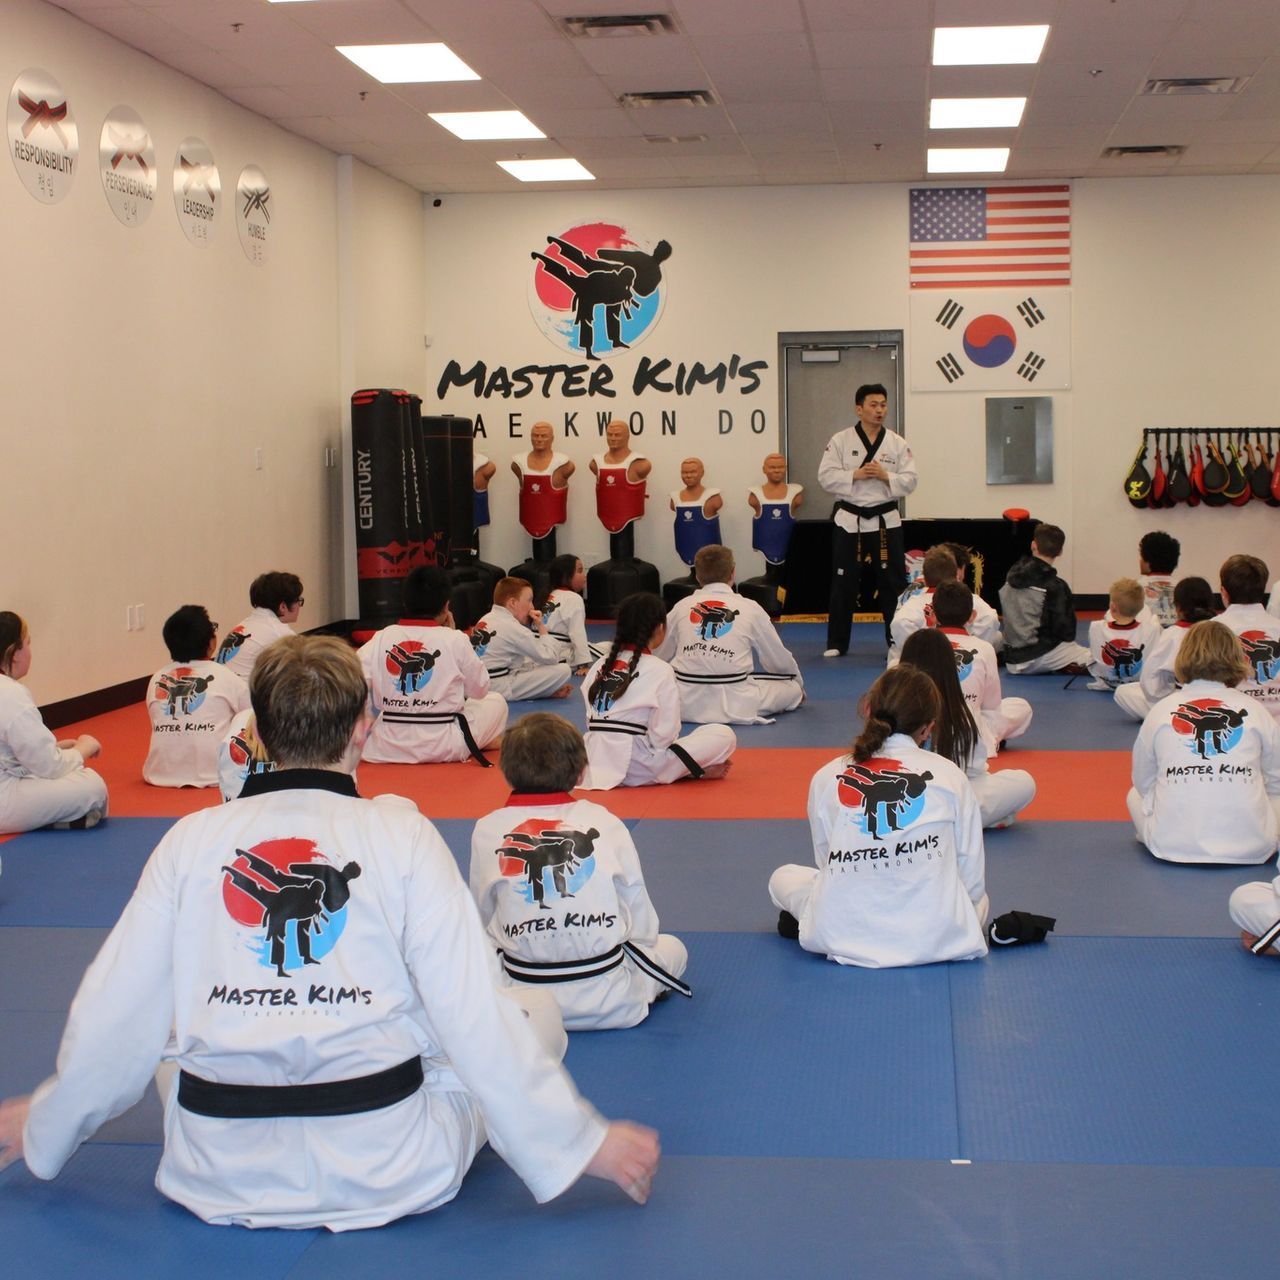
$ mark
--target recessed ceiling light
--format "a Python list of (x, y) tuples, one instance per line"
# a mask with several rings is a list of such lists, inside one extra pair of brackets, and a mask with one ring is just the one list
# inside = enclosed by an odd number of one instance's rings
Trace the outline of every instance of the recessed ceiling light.
[(574, 158), (544, 159), (499, 161), (498, 165), (513, 176), (524, 182), (594, 180), (594, 176)]
[(465, 140), (488, 139), (528, 139), (545, 138), (545, 134), (520, 111), (478, 111), (467, 112), (429, 113), (431, 119), (456, 136)]
[(1030, 26), (946, 27), (935, 28), (932, 61), (934, 66), (952, 65), (1035, 64), (1039, 59), (1050, 28), (1047, 24)]
[(1008, 164), (1009, 147), (997, 148), (929, 148), (927, 155), (927, 173), (964, 173), (1003, 172)]
[(480, 76), (464, 63), (443, 43), (354, 45), (336, 47), (338, 52), (384, 84), (479, 80)]
[(1026, 97), (1010, 98), (931, 98), (929, 128), (934, 129), (977, 128), (1011, 128), (1019, 125), (1026, 103)]

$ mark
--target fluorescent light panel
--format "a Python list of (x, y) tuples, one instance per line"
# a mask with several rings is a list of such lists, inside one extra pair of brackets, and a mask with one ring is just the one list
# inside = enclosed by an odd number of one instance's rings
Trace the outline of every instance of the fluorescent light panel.
[(931, 98), (929, 128), (934, 129), (985, 128), (1013, 128), (1019, 125), (1025, 108), (1026, 98)]
[(443, 43), (354, 45), (336, 47), (338, 52), (384, 84), (439, 82), (479, 80), (480, 76), (464, 63)]
[(954, 27), (935, 28), (932, 65), (984, 65), (1033, 64), (1039, 61), (1049, 30), (1049, 25), (1028, 26)]
[(1004, 172), (1008, 162), (1009, 147), (995, 148), (929, 148), (927, 154), (927, 173), (967, 173)]
[(494, 111), (429, 113), (431, 119), (456, 136), (465, 140), (490, 139), (539, 139), (547, 136), (520, 111)]
[(498, 161), (498, 165), (513, 176), (524, 182), (594, 180), (594, 176), (574, 158), (542, 159)]

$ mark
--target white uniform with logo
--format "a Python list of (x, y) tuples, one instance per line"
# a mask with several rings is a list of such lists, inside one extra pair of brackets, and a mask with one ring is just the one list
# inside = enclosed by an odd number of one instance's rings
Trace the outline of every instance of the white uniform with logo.
[(465, 633), (428, 621), (406, 621), (380, 630), (358, 651), (377, 719), (364, 745), (363, 759), (370, 762), (432, 763), (468, 760), (472, 756), (457, 717), (464, 714), (471, 736), (479, 749), (493, 744), (507, 725), (508, 707), (501, 695), (490, 691), (490, 677)]
[(250, 707), (248, 685), (231, 668), (212, 661), (173, 662), (153, 675), (147, 691), (147, 708), (151, 723), (150, 747), (143, 767), (143, 778), (150, 785), (176, 787), (209, 787), (219, 785), (219, 750), (235, 717)]
[(1010, 769), (991, 770), (988, 763), (997, 755), (998, 746), (985, 722), (978, 719), (979, 737), (963, 769), (978, 803), (983, 829), (1008, 827), (1035, 798), (1037, 788), (1034, 777), (1026, 770)]
[(971, 634), (966, 629), (942, 627), (940, 631), (949, 639), (956, 656), (956, 668), (962, 692), (971, 712), (990, 739), (991, 755), (997, 754), (1000, 743), (1023, 736), (1030, 724), (1033, 712), (1030, 703), (1024, 698), (1003, 697), (996, 652), (989, 642)]
[(1143, 722), (1153, 706), (1177, 688), (1174, 665), (1183, 640), (1192, 623), (1180, 622), (1163, 630), (1144, 656), (1142, 669), (1138, 682), (1119, 685), (1114, 693), (1115, 703), (1132, 719)]
[(558, 1001), (567, 1030), (584, 1030), (631, 1027), (644, 1020), (654, 999), (670, 987), (641, 968), (647, 960), (678, 979), (687, 967), (687, 951), (678, 938), (659, 933), (658, 917), (646, 889), (636, 848), (626, 825), (600, 805), (562, 793), (512, 795), (505, 806), (478, 821), (471, 842), (470, 887), (490, 939), (500, 953), (509, 979), (516, 987), (529, 983), (543, 986)]
[(678, 686), (682, 720), (697, 723), (769, 723), (767, 717), (797, 708), (803, 700), (804, 686), (797, 662), (784, 645), (767, 613), (755, 602), (735, 592), (729, 584), (719, 583), (704, 585), (674, 605), (667, 617), (665, 638), (656, 655), (672, 665)]
[(1173, 862), (1250, 864), (1263, 862), (1275, 852), (1280, 834), (1280, 728), (1257, 700), (1217, 682), (1196, 679), (1156, 704), (1145, 720), (1134, 747), (1129, 808), (1139, 838), (1157, 858)]
[(85, 767), (80, 752), (58, 746), (27, 689), (9, 676), (0, 674), (0, 834), (24, 832), (56, 822), (79, 820), (92, 810), (107, 812), (107, 787), (98, 773)]
[(280, 620), (277, 614), (265, 607), (255, 607), (250, 615), (224, 635), (216, 654), (216, 660), (247, 682), (259, 653), (277, 639), (295, 634), (293, 628)]
[[(918, 630), (936, 626), (932, 605), (934, 590), (922, 587), (919, 591), (904, 597), (895, 612), (890, 627), (890, 646), (886, 666), (893, 666), (899, 661), (901, 649), (909, 635)], [(983, 639), (996, 652), (1004, 645), (998, 616), (993, 608), (974, 593), (973, 598), (974, 616), (964, 629), (968, 634)]]
[(224, 803), (239, 797), (246, 779), (253, 774), (273, 772), (275, 768), (274, 762), (268, 759), (256, 760), (254, 748), (248, 738), (254, 721), (254, 712), (249, 708), (236, 715), (219, 747), (218, 759), (219, 786)]
[[(208, 1222), (263, 1227), (369, 1228), (449, 1201), (487, 1135), (540, 1202), (555, 1197), (577, 1178), (603, 1141), (605, 1125), (544, 1047), (516, 999), (499, 991), (495, 957), (452, 857), (434, 828), (403, 798), (361, 800), (345, 775), (293, 769), (254, 779), (255, 795), (181, 819), (153, 852), (130, 902), (80, 985), (58, 1056), (57, 1073), (36, 1090), (25, 1132), (25, 1159), (36, 1176), (51, 1179), (97, 1127), (138, 1100), (164, 1054), (199, 1080), (223, 1085), (294, 1086), (353, 1080), (421, 1059), (426, 1080), (403, 1100), (361, 1113), (282, 1118), (216, 1118), (186, 1108), (173, 1089), (165, 1103), (165, 1145), (156, 1180), (159, 1190)], [(283, 977), (269, 961), (271, 910), (260, 908), (264, 923), (241, 923), (256, 901), (231, 884), (230, 866), (252, 883), (256, 875), (242, 850), (284, 861), (292, 875), (318, 863), (325, 881), (308, 881), (304, 892), (317, 909), (308, 926), (313, 965), (299, 963), (300, 916), (292, 918)]]
[(548, 632), (558, 642), (560, 655), (573, 669), (590, 664), (601, 656), (601, 649), (589, 643), (585, 628), (585, 606), (582, 596), (568, 588), (558, 588), (550, 592), (544, 614), (544, 619)]
[[(632, 679), (619, 697), (607, 695), (593, 706), (590, 694), (597, 675), (608, 660), (607, 654), (583, 677), (582, 690), (587, 716), (586, 748), (589, 762), (580, 788), (587, 790), (669, 783), (700, 774), (703, 769), (728, 761), (736, 747), (736, 734), (725, 725), (701, 725), (684, 738), (679, 738), (681, 723), (680, 698), (671, 666), (647, 652), (641, 654)], [(619, 678), (629, 665), (635, 650), (623, 648), (614, 663)]]
[[(571, 671), (567, 662), (561, 660), (562, 645), (549, 635), (543, 636), (517, 620), (505, 606), (495, 606), (473, 627), (471, 641), (488, 672), (492, 689), (508, 702), (550, 697), (570, 681)], [(489, 637), (477, 646), (477, 632)]]
[(1250, 677), (1239, 686), (1241, 692), (1255, 699), (1280, 720), (1280, 620), (1268, 612), (1263, 604), (1231, 604), (1216, 619), (1231, 629), (1241, 640), (1250, 668)]
[(983, 931), (988, 910), (984, 879), (984, 848), (978, 806), (963, 773), (944, 757), (917, 747), (909, 735), (892, 734), (872, 761), (857, 766), (848, 754), (832, 760), (815, 774), (809, 787), (808, 812), (817, 869), (793, 865), (780, 867), (769, 880), (773, 903), (798, 918), (800, 946), (845, 964), (876, 968), (975, 958), (987, 953)]
[(1172, 626), (1178, 620), (1174, 600), (1174, 589), (1176, 584), (1170, 575), (1139, 575), (1137, 580), (1143, 589), (1146, 611), (1163, 627)]
[(1139, 681), (1146, 661), (1163, 635), (1163, 629), (1154, 616), (1144, 609), (1138, 617), (1127, 622), (1116, 621), (1109, 611), (1089, 624), (1090, 674), (1113, 689)]

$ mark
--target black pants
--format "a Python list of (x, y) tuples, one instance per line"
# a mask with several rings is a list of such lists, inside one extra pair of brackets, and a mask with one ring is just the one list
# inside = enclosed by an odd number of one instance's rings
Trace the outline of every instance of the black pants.
[(832, 571), (827, 639), (827, 647), (846, 652), (850, 642), (852, 616), (857, 606), (863, 573), (873, 575), (876, 587), (876, 608), (883, 616), (886, 639), (888, 643), (890, 624), (899, 596), (906, 586), (905, 554), (902, 526), (886, 530), (887, 560), (883, 565), (880, 558), (881, 534), (879, 530), (861, 534), (851, 533), (833, 523)]

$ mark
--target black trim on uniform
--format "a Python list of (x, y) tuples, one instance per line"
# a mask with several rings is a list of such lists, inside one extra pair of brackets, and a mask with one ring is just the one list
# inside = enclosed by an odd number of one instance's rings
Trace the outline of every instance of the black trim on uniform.
[(695, 781), (705, 776), (705, 769), (693, 758), (689, 752), (677, 743), (673, 742), (668, 749), (680, 760)]
[(228, 1119), (252, 1119), (286, 1117), (312, 1117), (350, 1115), (386, 1108), (410, 1097), (422, 1086), (424, 1078), (421, 1058), (416, 1055), (396, 1066), (359, 1078), (312, 1084), (277, 1086), (230, 1084), (207, 1081), (184, 1070), (179, 1075), (178, 1104), (188, 1111), (210, 1117)]
[(298, 789), (323, 790), (354, 798), (359, 798), (355, 780), (350, 774), (336, 770), (312, 768), (288, 768), (260, 774), (250, 774), (245, 780), (239, 798), (248, 798), (273, 792)]

